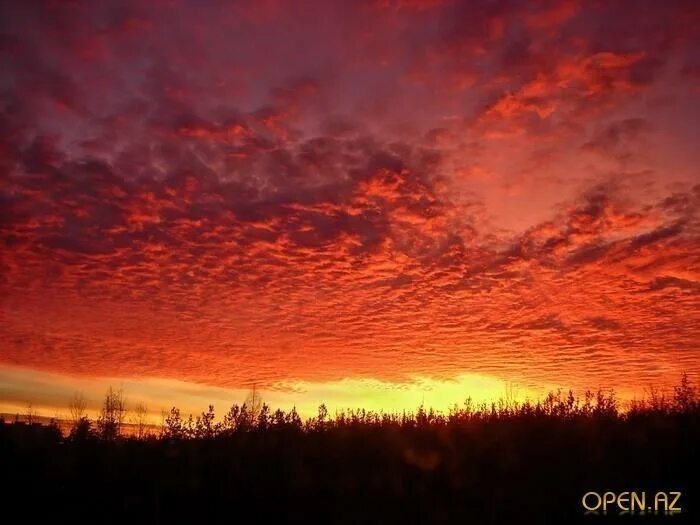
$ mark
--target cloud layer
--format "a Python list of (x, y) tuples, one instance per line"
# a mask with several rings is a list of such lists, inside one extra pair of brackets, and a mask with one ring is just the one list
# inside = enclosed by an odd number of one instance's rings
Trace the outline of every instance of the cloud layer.
[(416, 376), (445, 379), (473, 372), (527, 385), (610, 386), (628, 390), (639, 384), (675, 382), (680, 371), (700, 371), (700, 178), (696, 142), (700, 12), (695, 2), (638, 2), (633, 12), (627, 2), (311, 2), (169, 2), (138, 3), (46, 2), (3, 4), (0, 19), (0, 203), (1, 363), (73, 375), (173, 379), (230, 388), (294, 381), (317, 382), (369, 378), (399, 385)]

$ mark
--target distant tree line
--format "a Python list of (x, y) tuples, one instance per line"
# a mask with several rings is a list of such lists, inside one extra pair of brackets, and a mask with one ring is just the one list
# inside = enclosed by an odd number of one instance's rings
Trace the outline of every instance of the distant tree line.
[(691, 382), (687, 374), (683, 374), (679, 383), (669, 394), (651, 387), (645, 399), (631, 401), (622, 407), (613, 390), (586, 391), (582, 397), (575, 396), (572, 390), (551, 392), (541, 400), (519, 402), (509, 397), (490, 403), (475, 404), (470, 397), (460, 406), (456, 405), (444, 412), (421, 406), (412, 412), (387, 413), (361, 409), (349, 409), (337, 412), (332, 417), (324, 403), (320, 405), (316, 416), (304, 420), (295, 408), (286, 411), (281, 409), (272, 410), (254, 389), (242, 404), (233, 404), (221, 418), (217, 419), (213, 404), (198, 415), (183, 416), (179, 408), (173, 407), (163, 414), (160, 428), (148, 423), (148, 410), (144, 404), (135, 405), (128, 420), (124, 391), (109, 388), (104, 397), (97, 417), (94, 421), (87, 416), (87, 404), (82, 394), (76, 394), (69, 404), (70, 422), (69, 439), (75, 441), (98, 439), (109, 441), (122, 438), (139, 439), (167, 439), (172, 440), (221, 438), (243, 432), (257, 432), (282, 429), (309, 432), (361, 426), (384, 428), (401, 428), (442, 427), (483, 421), (534, 418), (580, 419), (591, 418), (628, 419), (650, 414), (697, 413), (700, 409), (700, 402), (697, 389)]

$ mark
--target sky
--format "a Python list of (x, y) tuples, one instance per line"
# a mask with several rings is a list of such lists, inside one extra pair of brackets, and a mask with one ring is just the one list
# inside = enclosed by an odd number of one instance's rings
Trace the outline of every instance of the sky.
[(144, 2), (0, 2), (0, 411), (15, 412), (30, 404), (48, 415), (66, 413), (70, 396), (81, 391), (95, 409), (106, 386), (122, 387), (129, 402), (145, 401), (154, 414), (175, 405), (194, 411), (241, 402), (253, 384), (268, 403), (312, 413), (318, 404), (392, 411), (513, 395), (533, 398), (552, 388), (612, 388), (624, 397), (641, 396), (649, 385), (668, 389), (685, 372), (700, 380), (700, 5), (694, 1), (509, 1), (505, 0), (213, 1), (164, 0)]

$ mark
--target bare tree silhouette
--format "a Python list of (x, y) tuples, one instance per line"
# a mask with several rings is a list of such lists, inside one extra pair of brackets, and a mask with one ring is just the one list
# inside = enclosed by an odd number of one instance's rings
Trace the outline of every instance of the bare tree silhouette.
[(72, 425), (75, 425), (86, 416), (86, 412), (87, 404), (83, 394), (78, 392), (76, 392), (71, 399), (69, 403), (69, 410), (70, 418)]
[(38, 415), (38, 412), (34, 409), (33, 404), (32, 402), (29, 402), (27, 406), (27, 411), (25, 417), (25, 421), (31, 426)]
[(147, 436), (148, 430), (148, 410), (146, 405), (142, 403), (139, 403), (134, 407), (132, 420), (135, 427), (135, 432), (138, 439), (142, 439)]
[(97, 423), (98, 430), (102, 438), (106, 440), (112, 440), (118, 438), (121, 434), (122, 427), (126, 414), (126, 405), (124, 396), (122, 390), (114, 390), (111, 386), (105, 395)]
[(87, 416), (86, 410), (87, 404), (83, 394), (76, 392), (69, 402), (70, 426), (69, 436), (72, 441), (83, 441), (89, 438), (92, 433), (92, 424)]

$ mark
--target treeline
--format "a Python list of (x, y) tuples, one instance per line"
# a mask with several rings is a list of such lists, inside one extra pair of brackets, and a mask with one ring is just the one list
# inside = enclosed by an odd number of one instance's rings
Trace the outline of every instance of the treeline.
[(236, 433), (273, 430), (295, 430), (301, 432), (311, 432), (350, 427), (403, 428), (443, 427), (495, 420), (538, 418), (583, 419), (624, 419), (663, 414), (692, 414), (700, 411), (700, 401), (697, 388), (691, 383), (687, 374), (683, 374), (678, 385), (668, 394), (651, 387), (646, 398), (621, 404), (612, 390), (586, 391), (582, 397), (575, 396), (572, 390), (551, 392), (541, 400), (520, 402), (501, 398), (498, 402), (476, 404), (469, 398), (460, 406), (456, 405), (446, 412), (420, 406), (414, 412), (388, 413), (356, 409), (349, 409), (330, 415), (324, 403), (319, 406), (317, 415), (304, 420), (294, 407), (287, 411), (280, 409), (272, 410), (254, 389), (242, 404), (233, 404), (221, 418), (217, 418), (213, 404), (198, 415), (183, 416), (177, 406), (162, 415), (162, 422), (159, 427), (148, 422), (148, 410), (143, 404), (136, 405), (129, 418), (124, 393), (110, 388), (104, 397), (99, 415), (94, 421), (86, 415), (86, 404), (82, 396), (76, 395), (70, 404), (71, 419), (69, 423), (68, 438), (74, 441), (93, 439), (112, 440), (120, 438), (143, 439), (205, 439), (222, 438)]
[(73, 401), (71, 429), (62, 435), (55, 425), (0, 424), (0, 462), (8, 487), (3, 492), (5, 507), (19, 513), (18, 523), (40, 523), (298, 523), (381, 524), (394, 523), (591, 523), (593, 516), (585, 515), (580, 498), (589, 491), (680, 491), (682, 513), (663, 523), (699, 523), (694, 505), (698, 495), (698, 446), (700, 439), (700, 402), (696, 388), (685, 375), (679, 385), (665, 395), (653, 389), (644, 400), (622, 405), (611, 391), (589, 392), (578, 398), (572, 392), (555, 392), (536, 402), (503, 401), (478, 405), (468, 401), (443, 413), (421, 407), (410, 413), (386, 414), (363, 410), (349, 410), (330, 415), (322, 404), (315, 416), (304, 420), (295, 410), (271, 410), (255, 392), (217, 418), (213, 407), (198, 415), (183, 417), (176, 407), (164, 415), (162, 426), (139, 428), (139, 412), (128, 406), (121, 391), (109, 390), (97, 418), (87, 418), (81, 397)]

